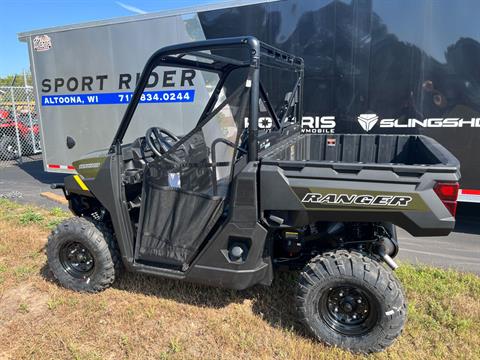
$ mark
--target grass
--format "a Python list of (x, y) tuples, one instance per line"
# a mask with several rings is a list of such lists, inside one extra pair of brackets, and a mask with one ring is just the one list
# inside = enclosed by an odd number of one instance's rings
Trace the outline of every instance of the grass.
[(18, 311), (24, 314), (25, 314), (29, 312), (28, 305), (27, 303), (20, 303), (19, 306)]
[[(48, 210), (19, 205), (6, 200), (0, 200), (0, 359), (111, 359), (115, 358), (148, 359), (358, 359), (365, 358), (325, 346), (311, 338), (297, 321), (292, 304), (296, 274), (282, 274), (276, 278), (272, 287), (257, 287), (241, 292), (206, 287), (142, 275), (124, 274), (112, 288), (98, 294), (80, 294), (64, 289), (54, 282), (46, 266), (44, 247), (51, 226), (70, 215), (60, 209)], [(404, 333), (396, 343), (385, 352), (371, 356), (380, 359), (480, 359), (480, 278), (475, 275), (403, 264), (396, 273), (404, 285), (409, 303), (409, 319)]]
[(3, 220), (12, 221), (18, 225), (23, 226), (27, 226), (32, 224), (36, 224), (47, 229), (52, 229), (62, 221), (71, 216), (71, 214), (59, 207), (55, 207), (49, 210), (37, 207), (22, 205), (9, 200), (0, 198), (0, 216)]
[(39, 213), (31, 209), (27, 209), (24, 213), (22, 213), (19, 219), (20, 224), (25, 225), (33, 223), (41, 223), (44, 219), (44, 217)]

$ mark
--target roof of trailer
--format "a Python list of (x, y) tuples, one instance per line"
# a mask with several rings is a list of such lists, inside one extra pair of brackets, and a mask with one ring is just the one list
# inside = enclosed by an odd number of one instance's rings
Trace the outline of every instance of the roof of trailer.
[(242, 6), (261, 3), (277, 2), (282, 0), (231, 0), (218, 3), (194, 6), (183, 8), (138, 15), (129, 16), (118, 18), (88, 22), (76, 24), (41, 29), (18, 33), (18, 40), (25, 41), (27, 37), (34, 35), (40, 35), (57, 32), (102, 26), (146, 20), (173, 16), (180, 15), (186, 15), (194, 13)]

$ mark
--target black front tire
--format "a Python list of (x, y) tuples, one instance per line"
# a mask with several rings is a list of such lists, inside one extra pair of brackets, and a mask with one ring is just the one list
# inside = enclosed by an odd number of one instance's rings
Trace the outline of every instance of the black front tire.
[(48, 264), (55, 277), (64, 287), (81, 292), (99, 292), (111, 286), (115, 280), (121, 268), (121, 264), (114, 236), (108, 227), (104, 224), (87, 218), (76, 217), (67, 220), (59, 224), (49, 237), (47, 247)]
[(303, 321), (309, 330), (322, 342), (354, 352), (367, 354), (381, 351), (390, 346), (401, 333), (405, 324), (407, 307), (403, 290), (399, 281), (392, 272), (383, 267), (378, 261), (360, 252), (343, 250), (339, 250), (320, 255), (313, 259), (301, 273), (298, 285), (297, 302), (297, 307)]

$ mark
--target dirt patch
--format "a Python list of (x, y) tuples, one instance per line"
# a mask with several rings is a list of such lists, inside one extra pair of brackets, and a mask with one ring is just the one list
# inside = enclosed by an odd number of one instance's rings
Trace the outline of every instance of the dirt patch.
[(48, 295), (38, 290), (31, 284), (27, 283), (11, 289), (0, 295), (0, 306), (2, 310), (0, 314), (0, 332), (2, 332), (11, 324), (18, 320), (28, 320), (29, 322), (41, 316), (47, 309)]

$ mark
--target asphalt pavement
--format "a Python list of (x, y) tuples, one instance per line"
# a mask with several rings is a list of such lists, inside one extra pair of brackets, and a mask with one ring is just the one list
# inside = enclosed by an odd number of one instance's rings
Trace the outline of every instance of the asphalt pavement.
[(454, 231), (449, 236), (443, 237), (414, 237), (404, 230), (399, 228), (397, 230), (400, 248), (398, 259), (417, 264), (427, 264), (445, 268), (454, 268), (458, 270), (472, 272), (480, 274), (480, 204), (474, 204), (460, 203), (458, 209), (456, 226)]
[(54, 183), (63, 183), (64, 174), (48, 173), (44, 171), (42, 160), (35, 160), (12, 166), (4, 167), (0, 167), (0, 198), (7, 198), (22, 203), (27, 203), (34, 204), (48, 208), (57, 207), (67, 208), (67, 206), (51, 201), (39, 195), (44, 192), (51, 192), (56, 194), (63, 195), (62, 190), (51, 190), (50, 185)]
[[(398, 229), (400, 248), (398, 259), (417, 264), (427, 264), (447, 268), (451, 268), (480, 274), (480, 204), (460, 204), (455, 231), (446, 237), (413, 237), (402, 229)], [(22, 203), (31, 203), (49, 208), (58, 206), (66, 208), (66, 206), (41, 197), (40, 192), (53, 192), (61, 195), (62, 191), (50, 189), (50, 184), (62, 182), (65, 175), (48, 173), (44, 172), (41, 159), (10, 167), (0, 167), (0, 197), (6, 197)]]

